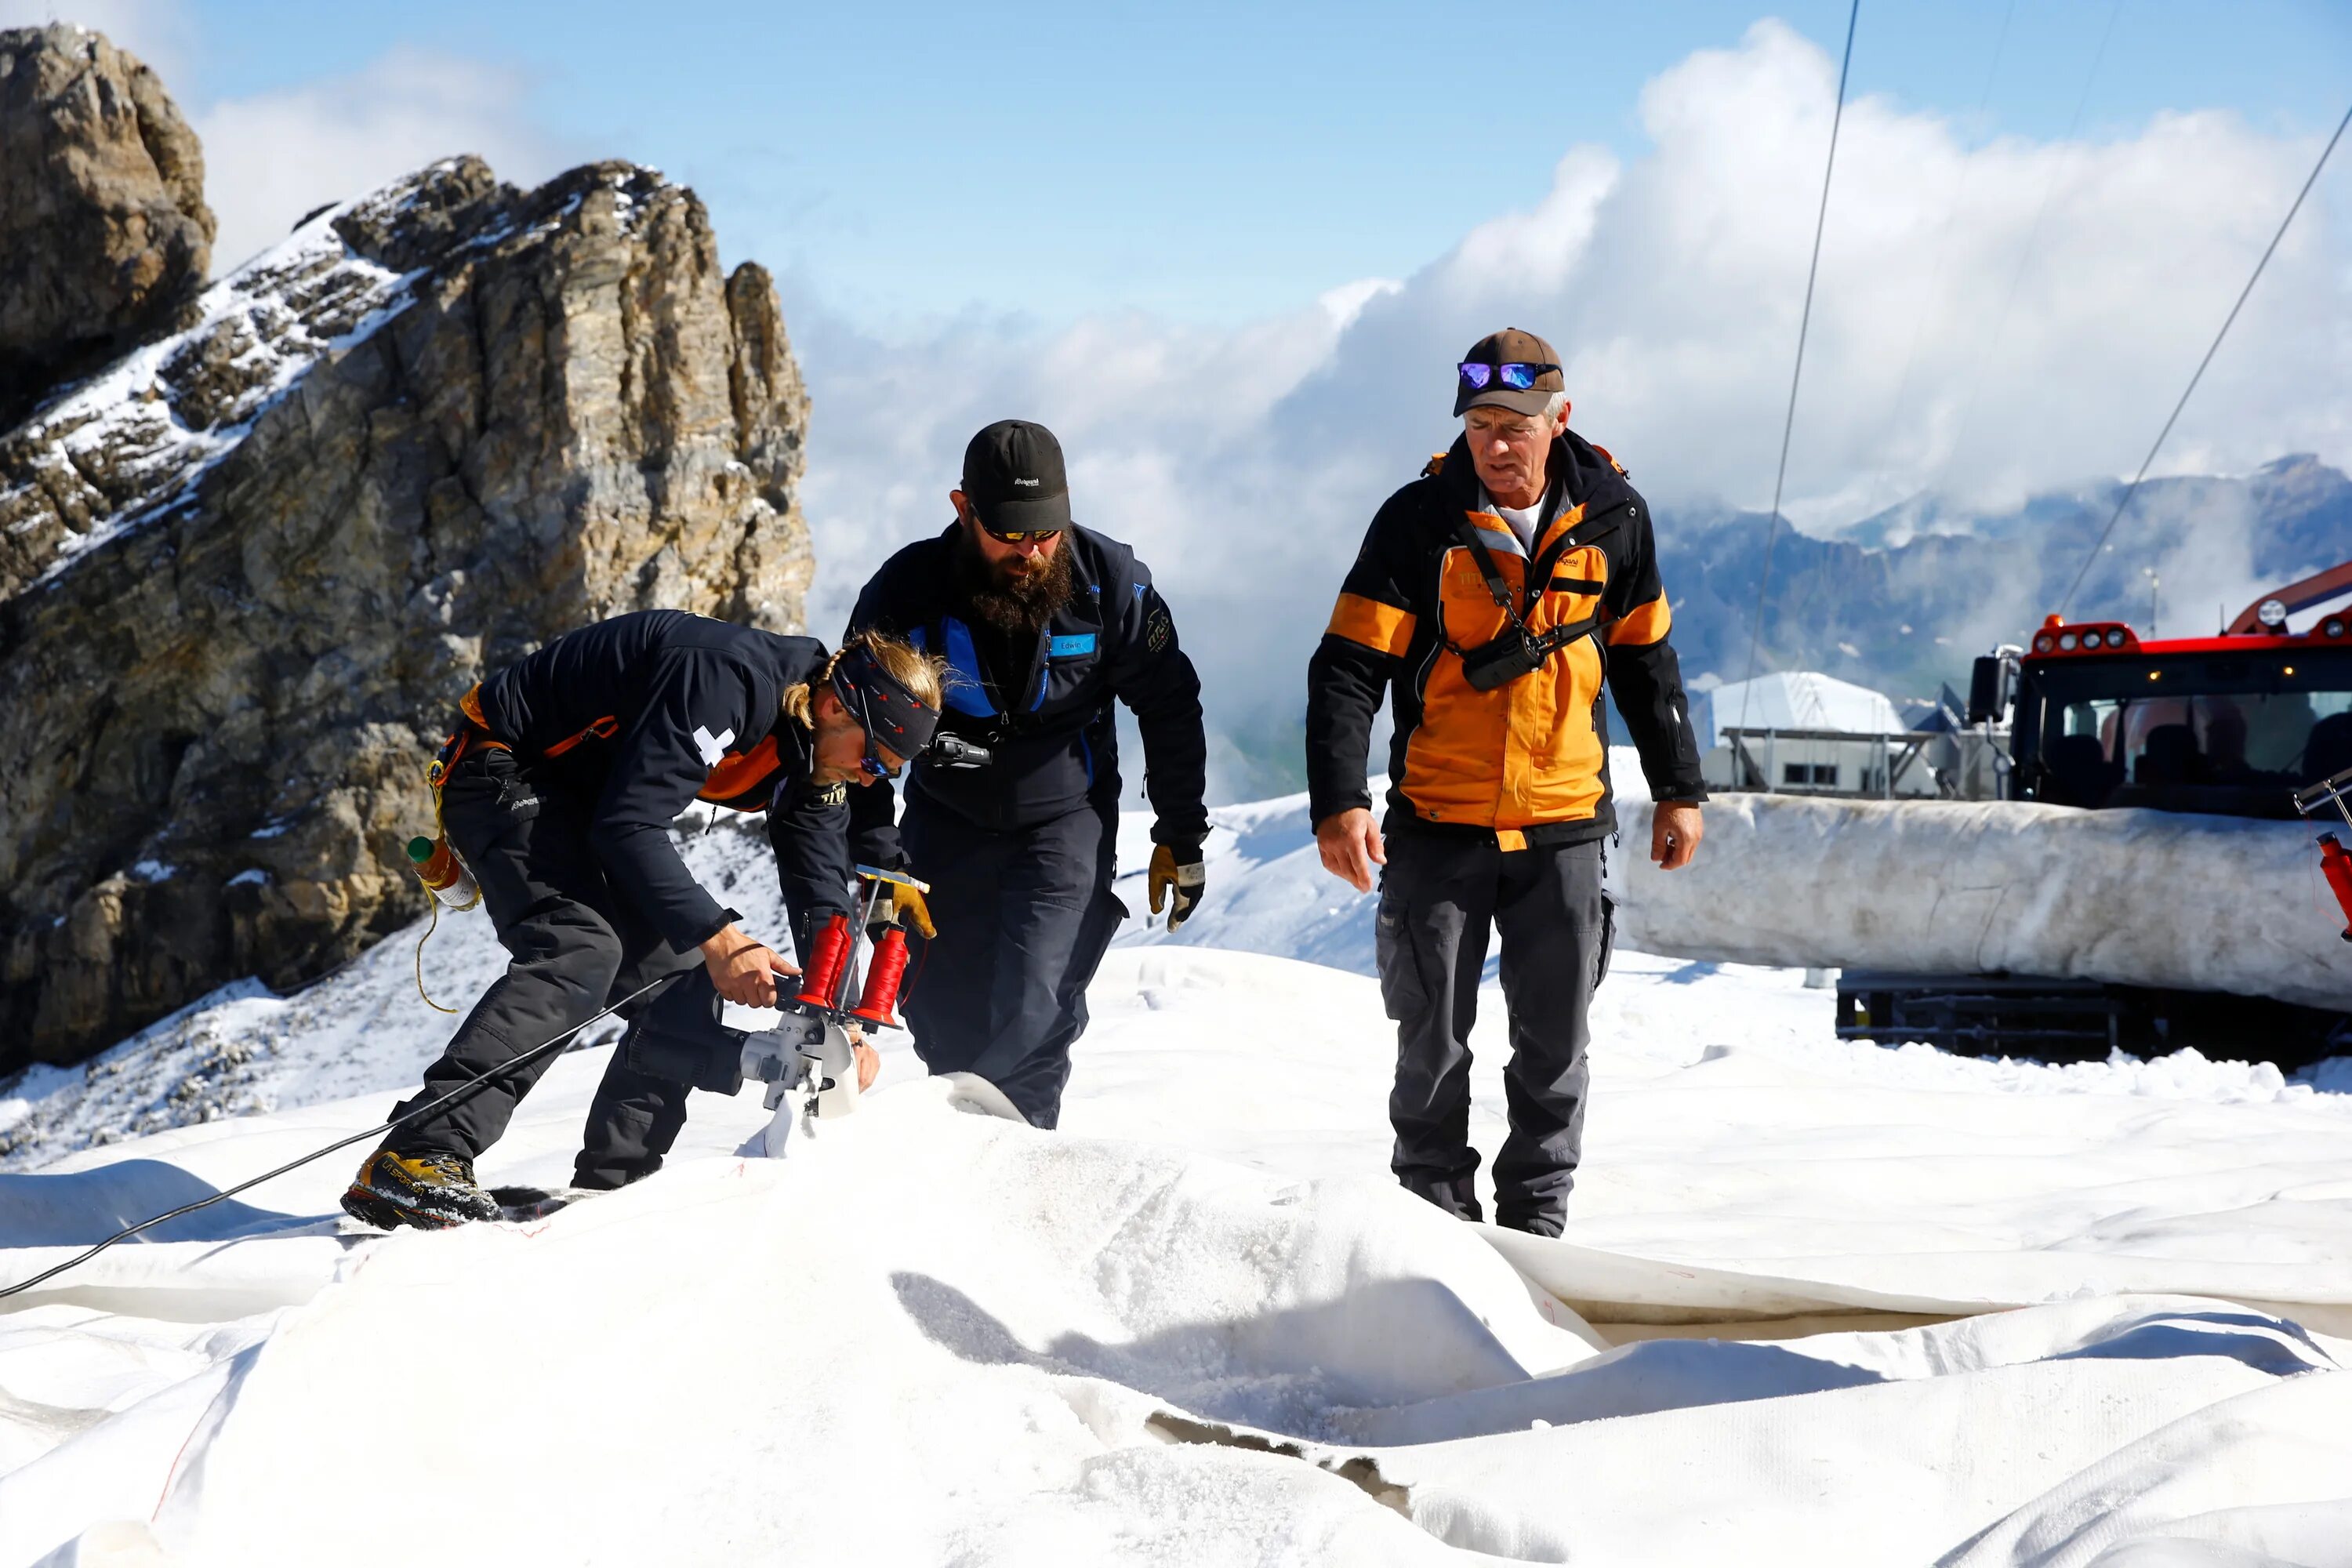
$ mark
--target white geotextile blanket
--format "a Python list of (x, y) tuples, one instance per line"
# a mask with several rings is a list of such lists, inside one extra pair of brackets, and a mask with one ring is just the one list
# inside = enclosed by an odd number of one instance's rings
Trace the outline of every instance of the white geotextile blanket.
[[(1610, 850), (1611, 881), (1621, 895), (1619, 940), (1634, 950), (1702, 961), (1961, 974), (1991, 972), (2225, 992), (2352, 1010), (2352, 944), (2339, 939), (2346, 921), (2319, 874), (2318, 826), (2130, 810), (2095, 812), (2021, 803), (1870, 802), (1750, 795), (1720, 795), (1705, 806), (1705, 840), (1693, 866), (1664, 875), (1648, 861), (1650, 805), (1635, 752), (1618, 747), (1611, 754), (1622, 840)], [(1279, 953), (1370, 973), (1372, 903), (1320, 869), (1303, 795), (1217, 810), (1207, 903), (1175, 942)], [(1148, 854), (1148, 816), (1129, 813), (1120, 864), (1139, 868)], [(1119, 889), (1138, 915), (1122, 940), (1167, 942), (1142, 920), (1141, 877), (1131, 874)]]
[[(1541, 1282), (1585, 1278), (1580, 1249), (1482, 1235), (1374, 1178), (1297, 1180), (1170, 1148), (1032, 1130), (950, 1112), (933, 1084), (888, 1091), (780, 1162), (696, 1155), (653, 1183), (533, 1222), (340, 1247), (315, 1234), (166, 1244), (100, 1268), (107, 1300), (60, 1299), (0, 1319), (0, 1562), (129, 1564), (856, 1562), (865, 1563), (1438, 1564), (1503, 1561), (1954, 1568), (2352, 1563), (2352, 1346), (2242, 1304), (2177, 1295), (2100, 1296), (1884, 1331), (1816, 1331), (1788, 1339), (1656, 1338), (1609, 1348)], [(289, 1304), (204, 1323), (187, 1284), (225, 1270), (248, 1288), (275, 1253)], [(546, 1158), (570, 1141), (569, 1118), (533, 1115), (516, 1136)], [(400, 1507), (357, 1494), (361, 1484), (400, 1488)], [(590, 1075), (566, 1063), (571, 1116)], [(1627, 1278), (1661, 1265), (1604, 1260)], [(389, 1444), (404, 1469), (372, 1469)]]
[(1642, 854), (1625, 854), (1624, 939), (1635, 948), (1671, 955), (1771, 964), (2058, 976), (2273, 997), (2313, 1006), (2352, 1008), (2352, 944), (2340, 940), (2345, 919), (2321, 882), (2315, 830), (2303, 825), (2133, 810), (2096, 812), (2020, 803), (1868, 802), (1737, 794), (1709, 802), (1700, 857), (1684, 871), (1662, 874)]

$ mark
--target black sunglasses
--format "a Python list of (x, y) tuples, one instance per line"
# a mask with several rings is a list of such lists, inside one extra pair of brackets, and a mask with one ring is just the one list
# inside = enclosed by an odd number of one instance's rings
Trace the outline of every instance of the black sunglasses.
[(1000, 542), (1017, 545), (1033, 540), (1041, 542), (1055, 538), (1062, 530), (1000, 530), (982, 521), (978, 523), (982, 531)]
[(1511, 362), (1497, 365), (1481, 362), (1464, 362), (1457, 366), (1461, 381), (1473, 390), (1484, 390), (1497, 376), (1504, 386), (1517, 390), (1528, 390), (1543, 374), (1560, 372), (1562, 367), (1555, 363)]

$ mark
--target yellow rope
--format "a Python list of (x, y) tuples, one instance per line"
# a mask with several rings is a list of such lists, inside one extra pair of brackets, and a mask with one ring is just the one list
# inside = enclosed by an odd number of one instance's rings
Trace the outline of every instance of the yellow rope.
[(434, 1000), (426, 991), (422, 974), (422, 955), (425, 943), (436, 929), (441, 900), (436, 895), (431, 899), (433, 909), (427, 931), (421, 936), (415, 951), (415, 972), (416, 984), (419, 994), (427, 1005), (443, 1014), (455, 1015), (458, 1009), (443, 1006)]
[[(415, 981), (420, 997), (437, 1012), (454, 1016), (459, 1009), (442, 1006), (428, 994), (423, 979), (422, 956), (425, 946), (436, 931), (442, 901), (437, 892), (428, 887), (431, 912), (427, 931), (421, 936), (415, 953)], [(443, 816), (442, 785), (446, 778), (446, 773), (437, 759), (425, 770), (433, 805), (436, 842), (446, 845), (446, 833)], [(459, 912), (472, 909), (481, 902), (482, 895), (478, 882), (473, 899), (459, 908)]]

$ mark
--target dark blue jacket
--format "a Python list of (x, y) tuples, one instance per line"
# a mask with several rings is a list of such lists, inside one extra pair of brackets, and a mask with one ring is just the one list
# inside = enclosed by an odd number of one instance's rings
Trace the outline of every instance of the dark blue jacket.
[[(917, 764), (907, 785), (909, 800), (942, 808), (988, 830), (1024, 828), (1085, 805), (1114, 806), (1118, 788), (1114, 697), (1134, 710), (1143, 742), (1156, 843), (1197, 847), (1205, 837), (1205, 744), (1198, 675), (1180, 647), (1169, 609), (1128, 546), (1082, 527), (1066, 530), (1060, 547), (1071, 552), (1073, 595), (1043, 631), (1030, 666), (1011, 691), (998, 691), (982, 667), (953, 563), (961, 522), (899, 551), (866, 584), (850, 620), (851, 633), (871, 628), (906, 637), (948, 660), (951, 668), (941, 728), (990, 749), (993, 763), (981, 769), (950, 770)], [(899, 856), (891, 800), (884, 785), (852, 792), (853, 841), (861, 862), (891, 865)]]
[(615, 890), (648, 917), (672, 946), (688, 952), (735, 917), (692, 878), (670, 837), (670, 824), (698, 798), (748, 812), (766, 809), (784, 894), (796, 931), (804, 935), (812, 914), (848, 909), (848, 813), (843, 787), (811, 784), (813, 739), (781, 710), (783, 691), (814, 678), (829, 657), (823, 645), (667, 609), (620, 616), (566, 634), (486, 679), (467, 700), (468, 717), (509, 748), (539, 786), (589, 801), (589, 843)]

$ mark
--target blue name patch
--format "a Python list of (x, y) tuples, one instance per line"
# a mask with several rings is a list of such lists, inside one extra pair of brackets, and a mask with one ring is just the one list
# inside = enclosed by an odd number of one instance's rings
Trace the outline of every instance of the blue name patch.
[(1096, 634), (1087, 633), (1052, 637), (1049, 647), (1049, 657), (1057, 659), (1066, 659), (1092, 654), (1096, 651)]

